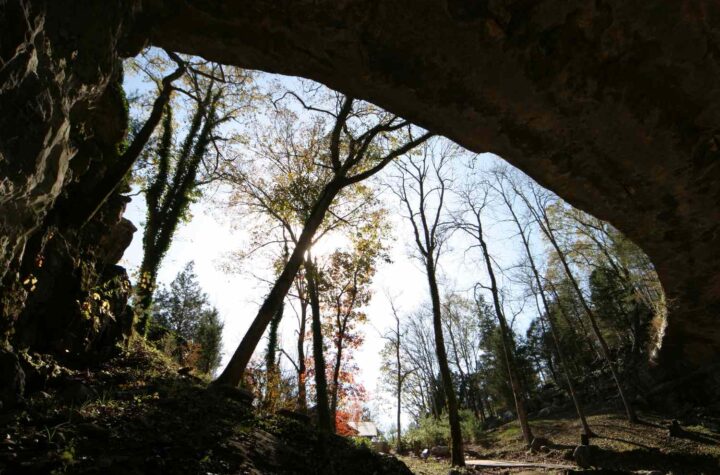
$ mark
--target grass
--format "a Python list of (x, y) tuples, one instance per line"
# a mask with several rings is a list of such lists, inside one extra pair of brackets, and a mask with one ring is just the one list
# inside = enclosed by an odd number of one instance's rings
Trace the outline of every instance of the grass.
[(441, 461), (430, 459), (426, 461), (414, 456), (399, 456), (398, 458), (406, 464), (415, 475), (447, 475), (450, 468), (448, 461)]
[[(641, 424), (630, 424), (619, 414), (598, 411), (588, 417), (589, 424), (599, 437), (591, 438), (591, 444), (595, 446), (597, 455), (594, 462), (598, 468), (609, 470), (650, 470), (671, 471), (675, 474), (696, 473), (720, 473), (720, 435), (702, 426), (688, 426), (681, 437), (669, 438), (667, 428), (670, 420), (660, 415), (648, 413), (641, 414)], [(547, 452), (531, 454), (526, 448), (518, 422), (514, 421), (498, 428), (484, 433), (475, 444), (466, 444), (466, 450), (474, 452), (482, 459), (508, 460), (543, 463), (572, 464), (566, 457), (579, 443), (580, 423), (569, 413), (530, 422), (535, 437), (543, 437), (550, 441)], [(446, 474), (449, 467), (445, 461), (430, 461), (426, 463), (414, 457), (402, 458), (415, 473), (431, 475), (442, 473)]]

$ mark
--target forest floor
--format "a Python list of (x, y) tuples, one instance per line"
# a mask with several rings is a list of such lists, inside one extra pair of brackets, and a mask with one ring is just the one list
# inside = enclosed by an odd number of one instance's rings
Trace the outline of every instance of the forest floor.
[[(610, 413), (605, 409), (597, 411), (587, 418), (592, 429), (598, 436), (591, 439), (591, 468), (582, 473), (597, 473), (720, 474), (720, 435), (703, 426), (684, 426), (679, 437), (669, 437), (668, 428), (671, 420), (656, 414), (640, 413), (641, 423), (629, 424), (621, 414)], [(477, 467), (467, 473), (572, 473), (580, 467), (573, 470), (554, 468), (543, 468), (539, 465), (553, 465), (576, 466), (571, 453), (579, 443), (580, 425), (572, 414), (566, 413), (554, 417), (532, 420), (531, 425), (535, 436), (547, 439), (546, 448), (531, 454), (523, 442), (519, 424), (515, 421), (485, 433), (477, 444), (467, 444), (467, 461), (478, 460), (510, 461), (536, 463), (537, 467)], [(447, 475), (449, 466), (446, 460), (432, 460), (425, 462), (414, 456), (400, 457), (416, 475)]]
[(78, 370), (38, 362), (38, 373), (47, 376), (44, 390), (32, 392), (21, 407), (0, 413), (0, 475), (46, 474), (204, 474), (288, 474), (411, 475), (408, 469), (394, 457), (378, 454), (339, 436), (320, 434), (307, 424), (288, 417), (274, 415), (260, 416), (248, 404), (246, 396), (236, 389), (208, 387), (207, 382), (184, 372), (161, 353), (143, 344), (138, 344), (119, 356), (97, 367)]
[[(342, 437), (318, 434), (308, 423), (277, 415), (258, 416), (238, 389), (208, 387), (207, 381), (185, 373), (161, 353), (140, 343), (111, 360), (91, 368), (70, 369), (36, 357), (27, 381), (36, 388), (20, 407), (0, 413), (0, 475), (47, 474), (241, 474), (448, 475), (447, 461), (400, 457), (407, 467), (391, 456), (377, 454)], [(641, 414), (642, 424), (629, 425), (621, 416), (599, 409), (588, 418), (591, 426), (600, 437), (593, 438), (592, 466), (603, 473), (628, 473), (653, 470), (675, 474), (720, 473), (720, 435), (702, 426), (685, 426), (680, 437), (668, 438), (668, 419), (652, 414)], [(546, 448), (533, 455), (526, 450), (516, 421), (484, 433), (478, 443), (467, 445), (468, 459), (524, 462), (573, 466), (572, 451), (578, 443), (579, 426), (570, 413), (531, 421), (536, 436), (547, 438)], [(558, 473), (566, 470), (536, 468), (475, 468), (465, 473)]]

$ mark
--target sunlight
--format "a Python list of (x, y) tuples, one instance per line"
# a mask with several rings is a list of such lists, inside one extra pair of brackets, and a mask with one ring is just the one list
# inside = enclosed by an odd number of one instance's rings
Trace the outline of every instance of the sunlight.
[(331, 231), (323, 236), (313, 247), (312, 250), (313, 257), (320, 258), (324, 258), (330, 256), (334, 251), (347, 249), (351, 244), (351, 242), (347, 235), (337, 231)]

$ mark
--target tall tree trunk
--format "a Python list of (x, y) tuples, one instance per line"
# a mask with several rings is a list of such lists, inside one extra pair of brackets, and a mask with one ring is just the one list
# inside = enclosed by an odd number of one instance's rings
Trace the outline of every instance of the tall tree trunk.
[(268, 373), (277, 371), (277, 365), (276, 354), (278, 350), (278, 338), (279, 326), (283, 316), (284, 310), (284, 305), (281, 304), (272, 319), (270, 325), (268, 337), (268, 344), (266, 354), (266, 369)]
[(543, 222), (539, 221), (540, 226), (546, 236), (555, 250), (561, 263), (567, 277), (570, 281), (587, 316), (590, 321), (593, 332), (600, 346), (601, 353), (607, 364), (610, 370), (617, 387), (618, 392), (625, 409), (628, 421), (633, 422), (637, 422), (637, 417), (629, 401), (626, 396), (621, 382), (615, 366), (610, 355), (610, 351), (605, 339), (597, 323), (595, 315), (582, 292), (576, 279), (571, 271), (565, 255), (560, 248), (558, 244), (547, 217), (543, 215)]
[[(284, 299), (271, 319), (266, 356), (266, 368), (268, 376), (273, 375), (277, 376), (278, 371), (276, 355), (278, 351), (278, 336), (279, 326), (282, 320), (284, 311)], [(284, 247), (283, 260), (283, 264), (287, 262), (288, 256), (287, 242)]]
[[(214, 118), (218, 96), (209, 87), (206, 96), (198, 104), (176, 165), (171, 182), (168, 175), (169, 150), (172, 139), (171, 120), (166, 121), (160, 152), (160, 165), (158, 174), (148, 190), (148, 208), (146, 228), (143, 237), (144, 254), (140, 270), (141, 285), (138, 286), (138, 304), (136, 308), (137, 330), (140, 335), (146, 335), (149, 325), (149, 318), (157, 277), (161, 262), (169, 248), (182, 215), (190, 203), (189, 192), (195, 188), (198, 169), (205, 154), (216, 124)], [(169, 110), (166, 118), (170, 119)]]
[(308, 252), (308, 257), (305, 262), (306, 273), (312, 318), (313, 352), (316, 389), (316, 404), (319, 430), (326, 432), (334, 432), (334, 421), (331, 420), (328, 401), (328, 392), (326, 374), (326, 369), (321, 321), (317, 270), (310, 254)]
[(278, 336), (279, 326), (283, 316), (284, 308), (284, 304), (281, 304), (272, 319), (269, 328), (268, 339), (268, 343), (265, 356), (266, 362), (266, 377), (267, 385), (266, 389), (265, 406), (268, 409), (273, 408), (279, 399), (280, 391), (280, 371), (278, 365), (277, 355), (278, 349)]
[(300, 297), (300, 324), (297, 344), (298, 358), (298, 367), (297, 371), (298, 375), (298, 398), (297, 409), (303, 413), (307, 411), (306, 378), (305, 347), (304, 349), (307, 317), (307, 307), (308, 305), (306, 297)]
[(396, 342), (395, 347), (396, 353), (397, 387), (396, 391), (397, 393), (397, 428), (396, 449), (396, 453), (400, 454), (402, 450), (401, 427), (401, 416), (402, 398), (401, 400), (403, 379), (401, 359), (400, 348), (401, 343), (400, 322), (399, 318), (396, 313), (396, 332), (395, 330)]
[(342, 342), (344, 338), (344, 327), (340, 331), (335, 343), (336, 347), (336, 357), (333, 370), (332, 389), (330, 410), (331, 420), (335, 422), (338, 401), (339, 383), (339, 378), (342, 361), (342, 353), (343, 347)]
[(441, 305), (438, 285), (436, 279), (436, 272), (434, 260), (432, 254), (427, 254), (426, 259), (426, 269), (431, 298), (436, 349), (442, 384), (447, 406), (451, 439), (451, 462), (453, 466), (465, 466), (462, 434), (458, 411), (458, 406), (446, 353), (442, 325)]
[(305, 224), (295, 247), (280, 275), (259, 310), (257, 315), (233, 355), (228, 365), (214, 383), (219, 384), (227, 384), (236, 387), (242, 379), (243, 374), (252, 355), (273, 316), (285, 298), (311, 244), (315, 234), (323, 222), (325, 215), (333, 200), (341, 188), (340, 180), (335, 179), (327, 185)]
[[(583, 409), (577, 396), (575, 389), (569, 370), (568, 365), (561, 348), (555, 322), (541, 281), (539, 272), (535, 263), (530, 247), (528, 239), (518, 217), (515, 212), (511, 203), (508, 199), (503, 190), (501, 194), (506, 205), (518, 230), (538, 291), (540, 295), (543, 306), (560, 366), (565, 377), (569, 393), (572, 399), (585, 434), (592, 435), (593, 433), (589, 426)], [(542, 315), (539, 316), (542, 322)]]
[(521, 382), (517, 373), (517, 369), (514, 352), (513, 350), (514, 346), (511, 333), (502, 308), (496, 279), (488, 249), (483, 232), (482, 224), (479, 213), (476, 213), (477, 225), (477, 238), (482, 250), (483, 256), (490, 279), (491, 283), (491, 292), (496, 313), (500, 324), (502, 337), (501, 339), (504, 356), (514, 398), (518, 418), (522, 431), (525, 442), (529, 446), (533, 439), (532, 431), (528, 421), (525, 403), (525, 395)]

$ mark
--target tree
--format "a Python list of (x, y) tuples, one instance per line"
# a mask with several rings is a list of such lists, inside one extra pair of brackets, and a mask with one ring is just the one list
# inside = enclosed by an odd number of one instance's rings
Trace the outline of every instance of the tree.
[(347, 376), (341, 378), (341, 373), (349, 374), (344, 368), (352, 358), (352, 351), (360, 346), (364, 339), (358, 327), (367, 321), (367, 317), (361, 309), (371, 301), (372, 293), (370, 287), (376, 268), (376, 262), (381, 256), (385, 248), (383, 236), (384, 222), (382, 218), (383, 214), (379, 214), (364, 226), (353, 236), (350, 250), (337, 250), (331, 254), (328, 264), (322, 273), (322, 298), (326, 312), (325, 323), (327, 334), (332, 335), (334, 359), (330, 389), (330, 412), (333, 419), (337, 410), (339, 394), (343, 380), (348, 380)]
[(194, 261), (189, 261), (170, 284), (169, 288), (163, 288), (158, 291), (157, 304), (153, 317), (155, 324), (171, 331), (186, 340), (191, 340), (196, 333), (198, 323), (207, 304), (207, 296), (202, 290), (197, 280), (198, 278), (194, 271)]
[(478, 420), (485, 421), (485, 406), (481, 389), (481, 384), (480, 350), (483, 342), (477, 313), (485, 310), (484, 305), (478, 305), (460, 294), (454, 293), (448, 293), (443, 300), (443, 319), (446, 333), (449, 337), (448, 352), (450, 356), (449, 363), (454, 366), (458, 382), (458, 397), (461, 407), (469, 408)]
[(297, 353), (297, 364), (295, 364), (291, 358), (288, 358), (295, 366), (297, 377), (298, 390), (297, 409), (302, 412), (307, 411), (307, 386), (306, 384), (307, 370), (305, 346), (307, 335), (306, 327), (307, 323), (307, 311), (309, 304), (309, 298), (307, 288), (306, 269), (303, 267), (296, 278), (295, 283), (297, 298), (299, 302), (300, 310), (298, 314), (298, 326), (296, 347)]
[[(551, 311), (549, 302), (543, 287), (539, 271), (537, 267), (530, 247), (529, 232), (523, 224), (515, 209), (512, 197), (505, 189), (506, 171), (497, 169), (494, 174), (495, 182), (492, 186), (504, 203), (510, 215), (512, 221), (517, 228), (532, 276), (536, 299), (538, 295), (544, 307), (538, 311), (541, 327), (543, 316), (547, 319), (556, 353), (564, 374), (569, 394), (572, 399), (585, 434), (591, 435), (592, 431), (588, 424), (581, 404), (579, 400), (569, 371), (568, 364), (561, 347), (556, 324)], [(542, 333), (545, 333), (543, 325)]]
[(416, 246), (427, 277), (431, 301), (436, 352), (447, 407), (451, 437), (451, 461), (453, 466), (464, 466), (463, 440), (458, 411), (458, 405), (447, 357), (442, 326), (442, 307), (437, 279), (438, 264), (447, 236), (446, 231), (440, 221), (444, 211), (446, 189), (449, 181), (447, 168), (449, 160), (458, 152), (449, 142), (444, 143), (436, 141), (423, 147), (419, 157), (411, 157), (399, 163), (399, 186), (392, 189), (398, 196), (407, 212), (407, 217), (412, 226)]
[(219, 314), (215, 307), (204, 311), (197, 325), (194, 341), (200, 346), (200, 353), (197, 362), (197, 369), (211, 376), (221, 363), (222, 353), (222, 332), (224, 326), (219, 317)]
[(477, 241), (481, 251), (482, 257), (490, 282), (489, 286), (477, 284), (482, 288), (490, 291), (496, 316), (500, 325), (501, 339), (503, 354), (512, 389), (517, 414), (525, 441), (528, 446), (532, 443), (533, 435), (528, 421), (525, 398), (525, 393), (519, 373), (516, 352), (512, 330), (508, 324), (500, 295), (500, 291), (485, 234), (482, 216), (488, 203), (489, 190), (486, 184), (470, 183), (468, 187), (460, 193), (465, 208), (464, 213), (470, 218), (457, 220), (456, 226)]
[[(243, 164), (243, 168), (235, 167), (225, 171), (225, 178), (233, 185), (234, 191), (231, 204), (239, 207), (242, 215), (260, 220), (254, 231), (251, 251), (236, 255), (242, 259), (274, 244), (281, 244), (284, 249), (282, 263), (286, 264), (288, 260), (287, 245), (296, 245), (305, 222), (312, 211), (314, 197), (318, 195), (332, 175), (331, 169), (323, 164), (321, 159), (326, 153), (326, 129), (314, 121), (301, 120), (292, 110), (278, 106), (279, 101), (275, 101), (267, 119), (272, 126), (264, 126), (256, 133), (252, 148), (254, 156)], [(297, 373), (298, 395), (298, 406), (302, 411), (306, 406), (306, 374), (305, 347), (308, 306), (314, 321), (320, 319), (321, 330), (323, 326), (321, 312), (332, 306), (339, 321), (340, 337), (332, 340), (336, 349), (336, 370), (331, 371), (330, 394), (336, 394), (339, 386), (343, 348), (346, 339), (343, 330), (355, 312), (355, 306), (366, 299), (364, 289), (360, 299), (350, 283), (341, 282), (341, 263), (366, 263), (372, 261), (377, 252), (369, 253), (375, 243), (361, 236), (372, 236), (379, 244), (382, 237), (378, 232), (383, 226), (384, 212), (370, 187), (358, 183), (339, 192), (328, 209), (327, 214), (310, 243), (302, 266), (294, 281), (295, 295), (289, 294), (299, 301), (298, 322), (297, 363), (288, 355)], [(355, 254), (346, 252), (335, 252), (334, 266), (317, 265), (311, 257), (313, 247), (323, 238), (332, 235), (349, 235), (351, 241), (362, 245), (367, 256), (360, 259), (342, 259)], [(319, 348), (325, 348), (321, 335), (313, 330), (314, 364), (323, 366), (324, 354), (318, 354)], [(315, 370), (316, 385), (324, 386), (324, 373)], [(269, 343), (273, 342), (273, 331), (277, 315), (270, 323)], [(333, 398), (333, 411), (329, 407), (327, 420), (331, 422), (337, 398)], [(337, 289), (340, 295), (335, 300), (326, 294)], [(324, 419), (324, 410), (320, 401), (320, 418)], [(318, 306), (310, 305), (315, 297), (318, 301)], [(310, 292), (316, 285), (318, 292)], [(280, 266), (277, 272), (281, 273), (284, 266)], [(349, 300), (345, 296), (355, 296)]]
[(323, 137), (327, 146), (320, 155), (315, 157), (331, 174), (322, 182), (319, 193), (308, 197), (312, 204), (288, 261), (272, 287), (251, 325), (227, 366), (216, 382), (222, 384), (237, 385), (256, 347), (269, 323), (286, 296), (312, 242), (336, 196), (344, 189), (352, 186), (376, 174), (396, 158), (405, 154), (428, 139), (430, 134), (426, 133), (416, 136), (408, 122), (359, 102), (350, 97), (338, 96), (333, 110), (322, 110), (321, 113), (332, 118), (332, 126)]
[[(270, 399), (277, 398), (279, 391), (280, 376), (279, 361), (277, 356), (279, 352), (279, 327), (283, 317), (285, 307), (284, 302), (277, 310), (271, 321), (268, 336), (268, 340), (265, 358), (267, 377), (267, 385), (266, 398)], [(276, 267), (281, 268), (287, 260), (288, 250), (285, 244), (282, 259)]]
[(316, 403), (318, 418), (318, 426), (321, 431), (328, 432), (332, 432), (334, 428), (334, 422), (331, 418), (330, 409), (328, 399), (328, 392), (325, 357), (324, 356), (325, 346), (323, 340), (320, 305), (319, 276), (316, 264), (309, 252), (305, 261), (307, 285), (311, 310), (311, 321), (313, 354), (315, 385)]
[(414, 371), (406, 376), (407, 384), (404, 391), (406, 400), (405, 407), (416, 421), (428, 416), (439, 418), (444, 406), (444, 397), (442, 397), (442, 388), (438, 380), (438, 365), (435, 350), (432, 321), (433, 315), (428, 306), (422, 306), (405, 320), (405, 328), (401, 331), (405, 334), (404, 343), (401, 347), (401, 359), (408, 362)]
[(567, 256), (560, 246), (549, 215), (551, 200), (547, 193), (543, 192), (536, 183), (528, 182), (529, 196), (524, 193), (515, 185), (513, 189), (526, 205), (533, 218), (554, 250), (563, 270), (583, 309), (590, 322), (591, 329), (600, 348), (600, 352), (610, 371), (626, 413), (628, 421), (637, 423), (637, 417), (627, 397), (614, 362), (611, 356), (609, 347), (599, 327), (595, 313), (582, 291), (579, 283), (572, 271)]
[(401, 453), (403, 449), (402, 442), (402, 426), (401, 421), (403, 388), (406, 378), (416, 370), (408, 365), (403, 365), (403, 361), (401, 357), (402, 353), (406, 329), (401, 327), (401, 319), (394, 301), (392, 297), (388, 296), (394, 322), (394, 326), (387, 330), (383, 336), (385, 344), (381, 352), (383, 362), (381, 370), (384, 374), (391, 382), (392, 391), (396, 399), (396, 453)]
[[(194, 262), (190, 260), (176, 276), (168, 288), (159, 288), (152, 318), (151, 337), (160, 338), (164, 333), (176, 342), (173, 355), (181, 365), (190, 362), (200, 371), (210, 374), (219, 366), (221, 355), (223, 322), (222, 324), (217, 310), (209, 305), (208, 298), (200, 287), (197, 276), (194, 271)], [(188, 361), (188, 349), (196, 347), (194, 361)]]
[[(136, 287), (136, 298), (137, 330), (143, 336), (147, 331), (147, 322), (152, 303), (158, 271), (178, 226), (187, 213), (189, 206), (196, 197), (199, 188), (211, 174), (210, 167), (205, 163), (210, 148), (216, 140), (215, 133), (219, 126), (233, 118), (240, 104), (234, 104), (229, 109), (225, 103), (228, 94), (233, 101), (238, 99), (238, 94), (227, 92), (230, 88), (224, 80), (215, 78), (220, 69), (219, 65), (194, 64), (186, 76), (192, 90), (184, 92), (190, 98), (194, 108), (184, 140), (177, 150), (174, 145), (173, 107), (169, 101), (166, 105), (161, 136), (156, 149), (149, 160), (154, 165), (143, 171), (147, 187), (145, 191), (147, 213), (143, 236), (143, 257), (139, 272), (139, 281)], [(241, 84), (247, 79), (243, 76), (235, 81)], [(200, 175), (205, 166), (204, 180)]]

